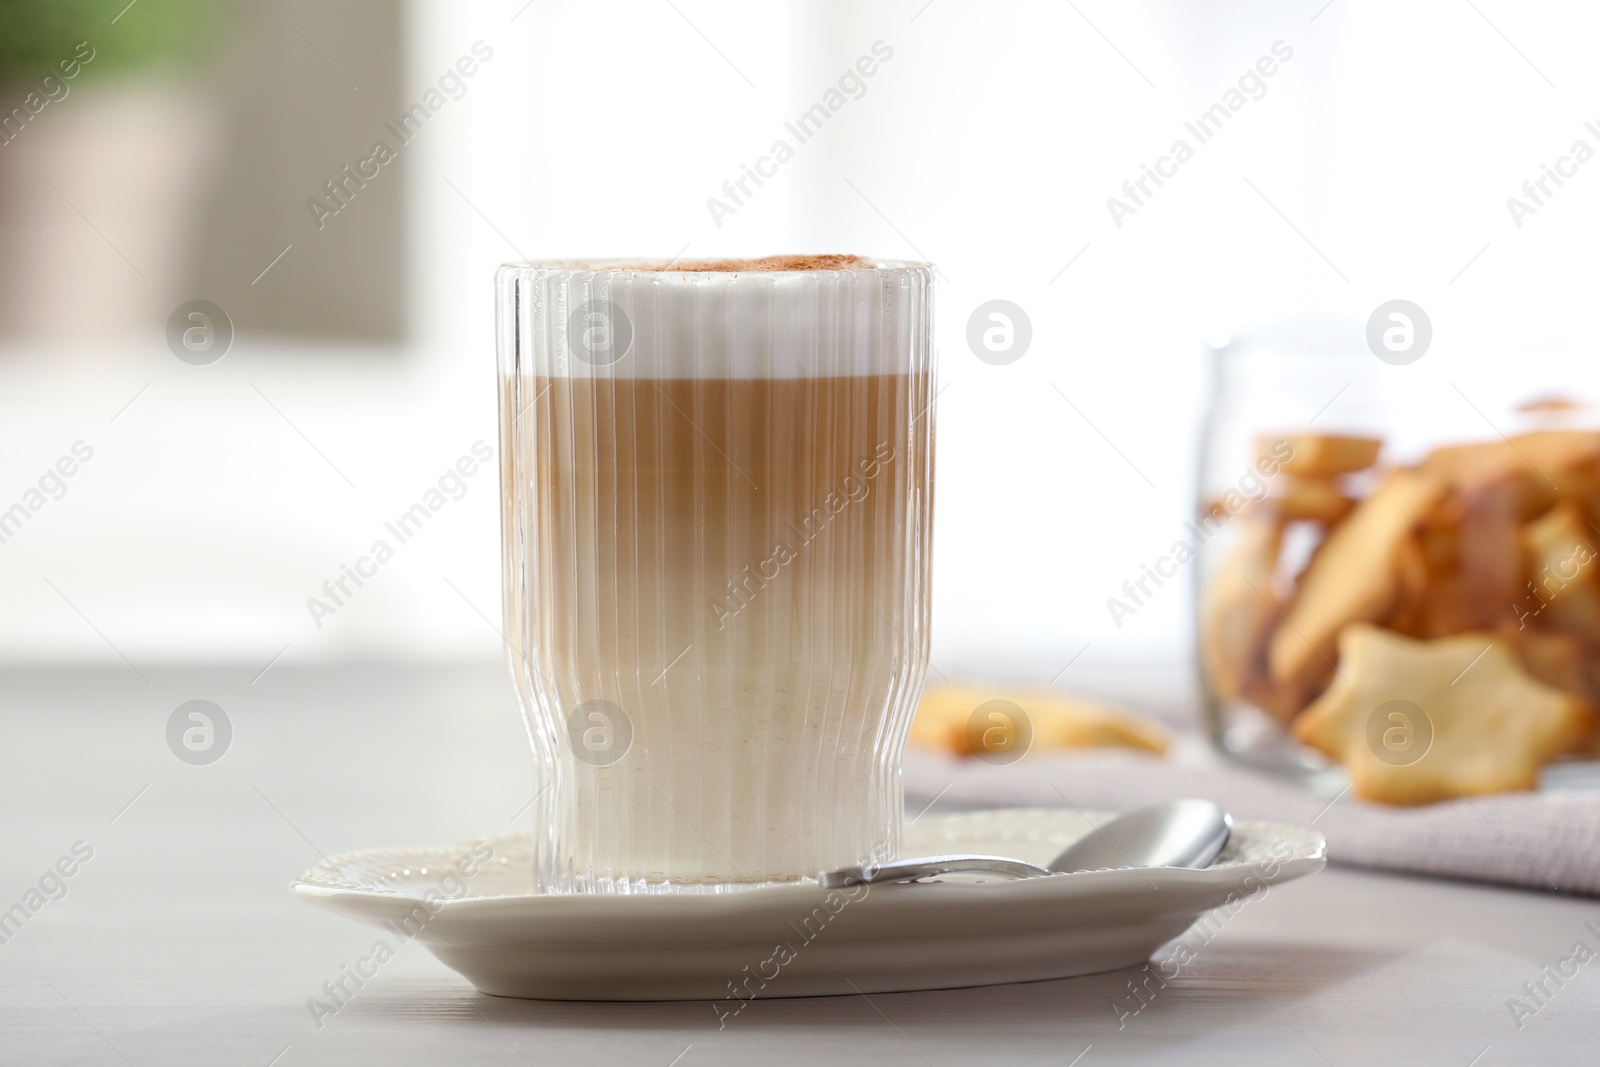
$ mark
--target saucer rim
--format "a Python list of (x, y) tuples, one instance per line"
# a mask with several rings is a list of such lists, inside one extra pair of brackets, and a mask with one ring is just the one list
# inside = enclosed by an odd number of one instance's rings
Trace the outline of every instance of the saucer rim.
[[(475, 842), (527, 839), (529, 830), (512, 830), (435, 845), (380, 846), (334, 853), (301, 873), (288, 887), (296, 896), (313, 905), (338, 907), (344, 903), (369, 902), (392, 906), (409, 904), (466, 917), (525, 907), (536, 900), (541, 908), (565, 908), (584, 911), (609, 907), (655, 910), (738, 912), (743, 901), (753, 908), (764, 908), (782, 899), (819, 900), (840, 890), (822, 888), (814, 879), (753, 884), (728, 893), (556, 893), (522, 892), (434, 899), (395, 890), (327, 884), (326, 877), (353, 864), (463, 849)], [(1199, 886), (1237, 883), (1241, 869), (1260, 868), (1265, 861), (1235, 858), (1216, 862), (1205, 868), (1109, 868), (1031, 878), (987, 881), (939, 880), (872, 886), (873, 893), (939, 886), (943, 903), (952, 901), (949, 891), (1021, 898), (1042, 890), (1054, 897), (1098, 894), (1102, 883), (1125, 878), (1129, 871), (1142, 870), (1164, 882)], [(1277, 820), (1235, 820), (1233, 840), (1290, 841), (1294, 854), (1279, 860), (1273, 873), (1256, 872), (1264, 886), (1296, 879), (1323, 869), (1327, 861), (1325, 836), (1310, 826)], [(953, 812), (928, 817), (953, 826), (978, 817), (984, 821), (1068, 812), (1056, 807), (1005, 807)], [(1097, 824), (1115, 815), (1098, 811), (1074, 812)]]

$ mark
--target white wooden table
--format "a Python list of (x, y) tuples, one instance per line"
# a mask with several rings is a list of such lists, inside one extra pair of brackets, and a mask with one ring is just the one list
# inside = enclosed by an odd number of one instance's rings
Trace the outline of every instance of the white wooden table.
[[(407, 945), (333, 1017), (316, 1024), (306, 1002), (371, 945), (372, 932), (291, 899), (287, 882), (324, 853), (374, 845), (454, 840), (505, 828), (530, 797), (530, 764), (509, 688), (498, 669), (273, 669), (252, 686), (251, 671), (166, 671), (143, 668), (148, 684), (131, 672), (0, 674), (0, 910), (16, 905), (78, 841), (93, 852), (48, 899), (0, 944), (0, 1063), (297, 1065), (323, 1063), (621, 1063), (645, 1065), (840, 1063), (1095, 1065), (1163, 1058), (1188, 1064), (1474, 1064), (1595, 1062), (1600, 1031), (1600, 959), (1557, 984), (1546, 976), (1581, 940), (1600, 950), (1600, 902), (1336, 869), (1275, 889), (1231, 920), (1134, 1015), (1129, 987), (1139, 970), (1019, 986), (914, 994), (756, 1002), (722, 1031), (709, 1004), (533, 1003), (482, 997), (416, 945)], [(234, 735), (225, 757), (205, 767), (180, 762), (165, 743), (167, 719), (180, 702), (212, 699), (229, 715)], [(1507, 1003), (1542, 978), (1550, 995), (1518, 1024)]]

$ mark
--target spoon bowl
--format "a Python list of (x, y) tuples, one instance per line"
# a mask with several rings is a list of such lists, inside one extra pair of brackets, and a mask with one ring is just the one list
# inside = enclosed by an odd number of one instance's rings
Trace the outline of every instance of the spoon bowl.
[(1063, 873), (1127, 867), (1207, 867), (1221, 852), (1232, 833), (1232, 817), (1216, 803), (1201, 799), (1178, 799), (1141, 808), (1112, 820), (1068, 847), (1047, 866), (1051, 872)]

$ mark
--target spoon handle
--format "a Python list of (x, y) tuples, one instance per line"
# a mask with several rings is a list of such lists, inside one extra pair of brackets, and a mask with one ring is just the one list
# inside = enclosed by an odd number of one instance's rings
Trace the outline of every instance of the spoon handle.
[(948, 855), (901, 860), (843, 868), (819, 873), (818, 882), (824, 888), (841, 888), (861, 884), (873, 884), (905, 881), (951, 873), (975, 873), (992, 874), (1015, 879), (1051, 874), (1047, 869), (1021, 861), (1004, 857), (980, 855)]

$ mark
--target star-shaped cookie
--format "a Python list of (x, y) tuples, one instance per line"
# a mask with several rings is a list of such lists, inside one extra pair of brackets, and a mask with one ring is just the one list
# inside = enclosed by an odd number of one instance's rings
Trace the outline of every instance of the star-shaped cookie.
[(1581, 699), (1537, 681), (1522, 669), (1505, 639), (1486, 633), (1469, 633), (1432, 641), (1415, 640), (1363, 623), (1345, 628), (1339, 641), (1339, 673), (1328, 689), (1293, 723), (1295, 737), (1345, 764), (1356, 797), (1394, 804), (1422, 804), (1470, 795), (1534, 788), (1541, 764), (1581, 744), (1595, 727), (1597, 711)]

